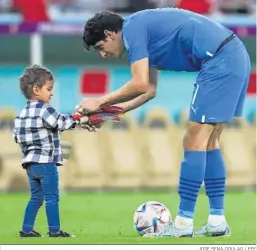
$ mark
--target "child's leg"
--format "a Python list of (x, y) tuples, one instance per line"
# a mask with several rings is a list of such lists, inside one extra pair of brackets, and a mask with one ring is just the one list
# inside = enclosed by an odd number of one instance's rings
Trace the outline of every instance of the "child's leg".
[(60, 231), (60, 227), (59, 208), (59, 190), (58, 186), (59, 182), (59, 178), (56, 164), (52, 163), (47, 163), (49, 164), (43, 164), (44, 171), (44, 175), (40, 178), (40, 180), (43, 190), (45, 198), (46, 206), (46, 213), (48, 222), (49, 232), (54, 233), (56, 233)]
[(42, 187), (39, 181), (40, 180), (35, 179), (33, 175), (33, 171), (31, 167), (27, 169), (27, 174), (28, 174), (31, 191), (31, 197), (28, 203), (26, 208), (22, 227), (22, 231), (26, 233), (28, 233), (32, 231), (34, 227), (34, 223), (39, 209), (42, 204), (44, 199)]

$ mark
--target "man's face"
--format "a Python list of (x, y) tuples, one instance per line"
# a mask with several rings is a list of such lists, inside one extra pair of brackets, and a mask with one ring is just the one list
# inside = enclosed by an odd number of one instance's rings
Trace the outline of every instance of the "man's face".
[(105, 31), (106, 39), (98, 42), (96, 44), (94, 47), (97, 52), (98, 50), (102, 58), (113, 58), (120, 59), (124, 51), (124, 47), (123, 42), (121, 38), (120, 32), (116, 33), (117, 32), (113, 32)]

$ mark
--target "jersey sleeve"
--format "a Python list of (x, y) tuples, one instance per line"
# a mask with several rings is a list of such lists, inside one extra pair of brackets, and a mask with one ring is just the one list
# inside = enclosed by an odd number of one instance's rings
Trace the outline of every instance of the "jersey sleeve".
[(148, 58), (149, 57), (148, 50), (148, 38), (147, 29), (144, 23), (134, 20), (130, 20), (129, 22), (124, 24), (122, 31), (122, 36), (126, 50), (127, 50), (130, 64), (132, 64), (135, 62), (144, 58)]

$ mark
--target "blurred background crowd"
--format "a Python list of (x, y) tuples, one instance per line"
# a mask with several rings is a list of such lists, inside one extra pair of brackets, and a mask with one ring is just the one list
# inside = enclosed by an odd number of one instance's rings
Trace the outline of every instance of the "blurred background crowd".
[[(250, 0), (0, 0), (0, 166), (0, 190), (26, 190), (28, 185), (25, 172), (21, 167), (20, 149), (14, 142), (12, 136), (13, 121), (16, 114), (24, 106), (26, 101), (20, 93), (18, 78), (26, 66), (36, 63), (46, 66), (53, 72), (55, 79), (54, 96), (51, 104), (61, 113), (71, 113), (83, 97), (92, 97), (101, 95), (118, 88), (131, 78), (126, 56), (119, 61), (111, 59), (101, 60), (96, 52), (84, 53), (81, 36), (84, 22), (97, 11), (109, 9), (125, 16), (136, 11), (151, 8), (174, 7), (190, 10), (211, 17), (234, 31), (243, 40), (251, 59), (252, 71), (242, 120), (234, 122), (225, 129), (221, 144), (227, 166), (228, 186), (248, 188), (255, 186), (256, 178), (256, 60), (256, 0)], [(159, 188), (176, 187), (183, 153), (182, 139), (187, 123), (188, 108), (196, 75), (195, 73), (173, 72), (161, 72), (158, 94), (156, 98), (140, 108), (127, 114), (119, 124), (107, 125), (97, 133), (90, 133), (83, 130), (70, 131), (62, 134), (62, 139), (72, 144), (71, 148), (62, 147), (66, 157), (65, 166), (60, 168), (61, 178), (61, 188), (66, 189), (85, 189), (128, 188), (132, 189), (145, 188)]]
[(141, 1), (135, 0), (0, 0), (0, 13), (20, 13), (24, 21), (49, 21), (55, 18), (55, 16), (65, 14), (72, 14), (90, 12), (95, 12), (108, 9), (112, 11), (124, 13), (130, 13), (149, 8), (177, 7), (190, 10), (202, 14), (213, 14), (217, 13), (230, 14), (255, 14), (255, 10), (256, 0), (139, 0)]

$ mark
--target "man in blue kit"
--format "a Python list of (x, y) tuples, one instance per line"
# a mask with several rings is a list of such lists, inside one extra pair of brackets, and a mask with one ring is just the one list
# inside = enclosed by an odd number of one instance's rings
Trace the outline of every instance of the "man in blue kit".
[(105, 11), (97, 14), (88, 20), (84, 28), (83, 41), (87, 51), (92, 45), (103, 58), (113, 57), (119, 59), (126, 50), (131, 66), (132, 79), (121, 88), (100, 98), (92, 99), (82, 99), (81, 106), (87, 114), (96, 111), (106, 104), (119, 104), (126, 112), (140, 106), (156, 96), (158, 77), (158, 70), (192, 71), (199, 72), (196, 81), (190, 108), (189, 124), (183, 141), (184, 157), (181, 167), (178, 191), (180, 198), (178, 214), (173, 223), (165, 227), (160, 233), (151, 236), (190, 237), (194, 236), (193, 221), (196, 202), (201, 185), (204, 181), (206, 194), (209, 198), (210, 212), (206, 225), (195, 233), (195, 235), (222, 236), (231, 234), (224, 215), (224, 203), (226, 174), (225, 167), (219, 144), (219, 139), (222, 132), (223, 124), (231, 122), (233, 118), (241, 116), (247, 89), (251, 65), (248, 54), (242, 42), (230, 30), (218, 23), (204, 16), (180, 9), (169, 8), (163, 9), (144, 10), (133, 14), (125, 19), (117, 14)]

